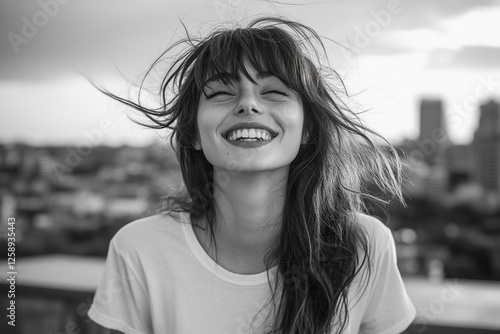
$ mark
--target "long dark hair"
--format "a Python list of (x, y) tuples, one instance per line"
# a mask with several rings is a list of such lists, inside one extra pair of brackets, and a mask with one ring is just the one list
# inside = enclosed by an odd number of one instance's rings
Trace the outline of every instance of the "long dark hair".
[(277, 245), (266, 254), (265, 263), (269, 269), (272, 263), (277, 263), (278, 275), (271, 286), (274, 318), (268, 329), (268, 333), (293, 334), (311, 334), (330, 333), (332, 329), (342, 333), (348, 321), (348, 290), (354, 279), (365, 265), (369, 271), (370, 258), (367, 235), (357, 222), (365, 200), (383, 201), (369, 194), (366, 188), (368, 182), (375, 184), (386, 193), (402, 201), (400, 163), (394, 150), (385, 140), (381, 146), (374, 138), (384, 139), (363, 125), (357, 116), (342, 101), (346, 92), (342, 80), (328, 64), (324, 44), (315, 31), (305, 25), (284, 19), (267, 17), (255, 19), (245, 28), (219, 29), (199, 40), (189, 36), (171, 46), (151, 67), (146, 76), (159, 64), (167, 53), (180, 45), (188, 45), (187, 49), (173, 60), (162, 80), (160, 90), (161, 106), (157, 109), (143, 107), (139, 98), (136, 103), (105, 91), (110, 96), (138, 110), (151, 120), (152, 124), (137, 123), (156, 129), (172, 129), (171, 144), (175, 147), (185, 184), (190, 200), (188, 204), (178, 201), (182, 208), (194, 215), (205, 214), (213, 241), (214, 208), (213, 191), (213, 167), (201, 152), (194, 149), (197, 130), (196, 112), (204, 83), (208, 75), (223, 73), (250, 77), (243, 64), (245, 59), (259, 72), (270, 72), (300, 94), (303, 102), (305, 131), (309, 134), (308, 142), (301, 147), (290, 167), (282, 225)]

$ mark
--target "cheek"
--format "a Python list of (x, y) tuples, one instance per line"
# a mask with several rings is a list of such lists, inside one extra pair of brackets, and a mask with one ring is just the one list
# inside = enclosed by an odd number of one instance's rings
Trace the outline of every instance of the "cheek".
[(301, 138), (304, 124), (304, 116), (302, 112), (297, 112), (296, 114), (292, 115), (289, 116), (286, 121), (286, 127), (291, 130), (289, 131), (291, 135), (295, 138)]
[(197, 120), (198, 136), (203, 136), (203, 135), (206, 131), (206, 129), (210, 120), (207, 116), (207, 114), (206, 110), (199, 108), (197, 111)]
[(220, 121), (213, 112), (212, 114), (206, 110), (199, 110), (198, 113), (197, 119), (198, 133), (198, 137), (202, 143), (209, 141), (214, 139), (217, 132), (217, 128)]

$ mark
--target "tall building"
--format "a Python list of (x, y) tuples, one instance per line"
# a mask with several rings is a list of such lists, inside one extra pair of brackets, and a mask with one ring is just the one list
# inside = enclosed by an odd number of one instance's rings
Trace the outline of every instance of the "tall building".
[(468, 184), (471, 180), (473, 176), (474, 172), (474, 166), (473, 145), (451, 145), (447, 151), (447, 168), (449, 175), (449, 190), (454, 191), (456, 187), (460, 186), (464, 184)]
[(480, 118), (478, 127), (474, 135), (474, 143), (473, 141), (475, 163), (474, 164), (474, 175), (478, 182), (483, 186), (485, 190), (496, 192), (500, 192), (500, 104), (492, 100), (480, 106)]
[(443, 108), (443, 104), (441, 100), (435, 100), (425, 99), (421, 101), (420, 108), (420, 135), (417, 144), (425, 157), (425, 161), (430, 165), (439, 165), (443, 162), (445, 158), (444, 154), (449, 142), (445, 121), (445, 117)]
[(474, 170), (474, 163), (473, 150), (471, 145), (451, 145), (447, 153), (448, 161), (448, 168), (450, 172), (455, 173), (470, 175), (472, 175)]

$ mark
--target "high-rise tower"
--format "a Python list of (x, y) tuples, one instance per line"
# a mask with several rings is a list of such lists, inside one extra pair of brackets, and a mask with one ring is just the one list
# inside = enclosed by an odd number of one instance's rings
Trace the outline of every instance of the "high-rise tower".
[(480, 116), (479, 125), (474, 135), (474, 140), (473, 144), (474, 150), (474, 175), (478, 182), (487, 190), (496, 192), (500, 192), (500, 104), (492, 100), (480, 106)]
[(441, 100), (433, 100), (425, 99), (421, 101), (420, 108), (420, 135), (417, 144), (425, 157), (425, 161), (430, 165), (436, 165), (443, 161), (444, 157), (444, 153), (449, 143), (446, 127), (444, 114), (443, 105)]

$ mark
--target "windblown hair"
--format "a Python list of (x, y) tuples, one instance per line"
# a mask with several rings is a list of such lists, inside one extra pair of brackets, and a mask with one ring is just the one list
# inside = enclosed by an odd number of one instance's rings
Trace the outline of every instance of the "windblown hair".
[(313, 334), (340, 333), (345, 329), (348, 318), (348, 290), (355, 277), (368, 265), (368, 278), (370, 259), (367, 235), (357, 222), (360, 212), (365, 211), (364, 200), (385, 202), (367, 193), (368, 182), (375, 184), (384, 192), (402, 201), (400, 163), (394, 149), (385, 139), (382, 146), (374, 138), (384, 139), (363, 125), (356, 113), (350, 110), (342, 100), (347, 93), (341, 79), (329, 65), (323, 42), (314, 30), (302, 24), (284, 19), (264, 17), (256, 19), (244, 28), (218, 29), (201, 40), (189, 36), (173, 45), (151, 66), (146, 76), (175, 47), (186, 44), (189, 48), (175, 58), (163, 78), (160, 89), (161, 106), (157, 109), (144, 107), (139, 100), (135, 102), (104, 92), (110, 96), (142, 112), (153, 124), (140, 124), (156, 129), (172, 129), (171, 143), (175, 147), (190, 202), (181, 207), (195, 215), (206, 214), (212, 237), (215, 212), (213, 197), (213, 168), (202, 152), (194, 149), (198, 103), (207, 77), (216, 74), (227, 74), (238, 77), (242, 74), (251, 79), (244, 65), (244, 59), (259, 72), (270, 72), (299, 94), (302, 100), (304, 113), (304, 129), (310, 137), (290, 166), (282, 226), (277, 244), (266, 255), (265, 262), (269, 269), (272, 263), (277, 263), (278, 279), (271, 285), (274, 309), (272, 322), (267, 333), (286, 334)]

